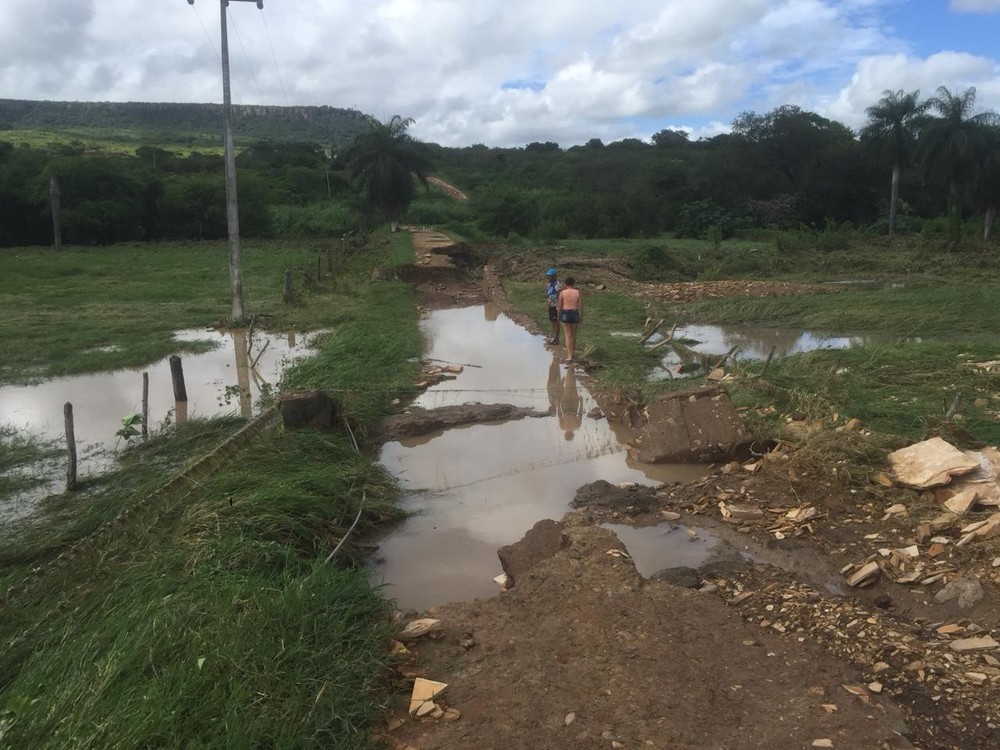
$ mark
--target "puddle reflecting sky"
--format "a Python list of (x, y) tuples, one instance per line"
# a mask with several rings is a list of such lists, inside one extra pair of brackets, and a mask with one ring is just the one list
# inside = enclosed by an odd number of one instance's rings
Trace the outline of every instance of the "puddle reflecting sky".
[(652, 484), (693, 479), (705, 473), (701, 466), (641, 465), (628, 459), (607, 420), (590, 419), (587, 414), (596, 404), (578, 373), (560, 365), (562, 349), (546, 350), (541, 336), (533, 336), (502, 315), (488, 320), (482, 307), (434, 312), (423, 324), (429, 341), (427, 356), (451, 362), (480, 364), (425, 393), (418, 403), (426, 407), (474, 402), (519, 404), (550, 412), (550, 416), (489, 425), (474, 425), (384, 446), (380, 461), (412, 492), (402, 502), (404, 509), (417, 514), (374, 541), (380, 544), (380, 563), (373, 569), (374, 580), (388, 584), (386, 593), (404, 607), (422, 609), (437, 604), (491, 595), (499, 591), (491, 579), (502, 571), (496, 554), (499, 547), (517, 541), (537, 520), (562, 517), (579, 486), (595, 480)]
[[(842, 349), (870, 344), (885, 343), (891, 339), (884, 336), (863, 335), (843, 336), (801, 330), (742, 325), (736, 326), (690, 325), (676, 328), (675, 339), (699, 342), (688, 347), (695, 352), (721, 356), (735, 346), (737, 350), (734, 359), (763, 360), (774, 346), (776, 358), (822, 349)], [(684, 362), (681, 356), (668, 345), (661, 363), (677, 377), (676, 369)], [(661, 370), (653, 374), (653, 379), (662, 379), (671, 376)], [(651, 343), (657, 341), (659, 337), (653, 337)]]
[(646, 578), (666, 569), (684, 566), (696, 568), (706, 561), (719, 540), (703, 528), (691, 527), (698, 534), (697, 538), (692, 538), (684, 526), (668, 523), (662, 523), (654, 526), (639, 528), (617, 524), (603, 524), (603, 527), (613, 531), (625, 546), (639, 574)]
[[(0, 387), (0, 422), (64, 445), (64, 403), (73, 403), (76, 438), (80, 455), (79, 470), (80, 476), (105, 469), (114, 461), (110, 451), (118, 440), (115, 434), (125, 416), (142, 411), (142, 372), (149, 372), (150, 430), (158, 429), (167, 419), (174, 420), (175, 407), (168, 358), (144, 367), (58, 378), (27, 386), (8, 385)], [(307, 353), (310, 337), (293, 334), (272, 335), (256, 331), (248, 354), (245, 330), (184, 330), (174, 334), (179, 341), (209, 340), (218, 344), (214, 349), (200, 354), (181, 354), (188, 397), (187, 413), (190, 418), (232, 414), (249, 415), (265, 384), (276, 385), (287, 364)], [(241, 398), (241, 380), (248, 397)], [(252, 370), (248, 365), (259, 356), (259, 360)]]

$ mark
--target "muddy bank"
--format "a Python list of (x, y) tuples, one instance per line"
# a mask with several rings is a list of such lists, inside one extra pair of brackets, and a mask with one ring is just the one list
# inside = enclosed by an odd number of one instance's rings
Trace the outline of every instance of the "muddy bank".
[(831, 742), (814, 746), (858, 749), (912, 747), (900, 734), (906, 731), (900, 710), (891, 701), (868, 695), (864, 701), (844, 687), (858, 687), (861, 675), (812, 644), (781, 639), (777, 634), (746, 625), (735, 610), (713, 596), (641, 579), (613, 533), (594, 526), (592, 518), (572, 513), (562, 525), (567, 546), (522, 575), (516, 588), (492, 599), (438, 608), (433, 613), (443, 624), (442, 638), (412, 643), (408, 674), (449, 683), (442, 700), (462, 713), (455, 723), (410, 719), (403, 708), (396, 717), (404, 723), (389, 735), (393, 746), (502, 748), (521, 747), (574, 748), (638, 747), (703, 749), (809, 748), (817, 739)]
[(550, 412), (507, 404), (466, 404), (429, 409), (412, 408), (408, 413), (394, 415), (383, 420), (379, 426), (376, 436), (376, 441), (385, 442), (427, 434), (458, 426), (480, 423), (490, 423), (522, 419), (528, 417), (548, 417)]

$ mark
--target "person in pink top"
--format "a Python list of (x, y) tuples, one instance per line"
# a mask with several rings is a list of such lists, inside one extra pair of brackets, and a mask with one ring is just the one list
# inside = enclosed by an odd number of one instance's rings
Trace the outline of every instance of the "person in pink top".
[(577, 328), (582, 322), (582, 300), (580, 291), (575, 288), (575, 280), (571, 276), (566, 278), (564, 288), (558, 293), (557, 310), (564, 335), (564, 344), (567, 356), (565, 362), (574, 362), (576, 343)]

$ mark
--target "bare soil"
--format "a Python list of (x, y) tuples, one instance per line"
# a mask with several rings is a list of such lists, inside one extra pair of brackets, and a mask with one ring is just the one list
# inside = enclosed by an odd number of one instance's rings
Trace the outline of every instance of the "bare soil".
[[(899, 585), (883, 575), (870, 586), (852, 589), (844, 580), (849, 567), (915, 544), (918, 525), (937, 514), (940, 498), (874, 482), (870, 490), (859, 490), (842, 466), (816, 459), (817, 435), (781, 436), (768, 454), (719, 467), (701, 482), (661, 487), (654, 502), (626, 509), (593, 501), (561, 520), (565, 544), (517, 578), (516, 586), (492, 598), (443, 606), (424, 613), (441, 620), (440, 631), (409, 645), (400, 662), (400, 701), (380, 738), (392, 748), (651, 748), (733, 750), (744, 748), (901, 748), (987, 750), (1000, 747), (1000, 649), (955, 650), (958, 639), (1000, 635), (997, 625), (1000, 544), (995, 540), (956, 547), (954, 531), (939, 558), (926, 560), (927, 543), (918, 544), (924, 563), (947, 574), (931, 585)], [(698, 591), (640, 577), (620, 541), (600, 523), (652, 524), (665, 522), (711, 529), (727, 546), (696, 571)], [(437, 703), (460, 711), (458, 720), (410, 717), (407, 710), (408, 690), (417, 676), (449, 684)], [(984, 596), (969, 609), (933, 597), (951, 579), (972, 576), (980, 580)], [(469, 300), (475, 281), (446, 272), (434, 299)], [(504, 305), (498, 274), (485, 269), (487, 298)], [(842, 443), (870, 439), (856, 425), (833, 436)], [(739, 289), (787, 293), (784, 285), (740, 283)], [(738, 289), (721, 282), (702, 289), (701, 295)], [(906, 513), (886, 514), (895, 503), (907, 506)]]

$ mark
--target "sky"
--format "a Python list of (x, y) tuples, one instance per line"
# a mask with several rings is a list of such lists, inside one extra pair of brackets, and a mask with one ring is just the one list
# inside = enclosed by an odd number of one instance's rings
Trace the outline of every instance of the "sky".
[[(865, 122), (865, 110), (888, 90), (917, 90), (930, 98), (942, 84), (955, 93), (974, 85), (979, 109), (1000, 109), (1000, 0), (479, 0), (264, 0), (264, 6), (233, 0), (228, 9), (233, 102), (248, 105), (323, 105), (356, 109), (384, 121), (397, 114), (413, 119), (412, 136), (444, 145), (520, 146), (535, 141), (555, 141), (565, 148), (598, 138), (606, 143), (627, 138), (644, 139), (665, 128), (685, 130), (693, 140), (726, 132), (737, 114), (793, 104), (859, 129)], [(0, 20), (0, 97), (36, 100), (214, 102), (222, 101), (220, 57), (220, 2), (210, 0), (36, 0), (4, 0)]]

